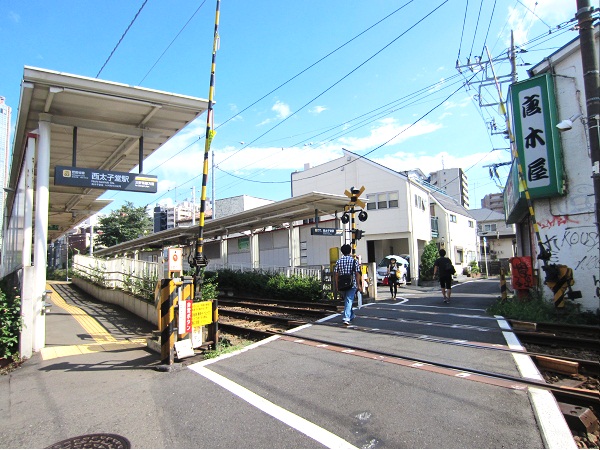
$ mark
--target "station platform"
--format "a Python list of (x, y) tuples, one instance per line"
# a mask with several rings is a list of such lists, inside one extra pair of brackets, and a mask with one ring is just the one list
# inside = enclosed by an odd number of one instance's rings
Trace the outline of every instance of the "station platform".
[(400, 288), (395, 302), (384, 289), (374, 302), (362, 306), (350, 327), (344, 327), (338, 314), (278, 337), (271, 338), (217, 358), (192, 363), (170, 372), (157, 371), (158, 356), (144, 348), (153, 326), (115, 306), (101, 303), (64, 284), (53, 284), (52, 307), (46, 318), (46, 347), (17, 369), (0, 378), (0, 441), (3, 448), (45, 448), (75, 437), (119, 438), (134, 448), (577, 448), (551, 393), (514, 382), (500, 382), (484, 374), (488, 372), (535, 379), (537, 371), (528, 356), (512, 352), (520, 346), (504, 320), (487, 315), (485, 310), (497, 294), (497, 282), (482, 280), (455, 285), (450, 305), (443, 304), (437, 289)]

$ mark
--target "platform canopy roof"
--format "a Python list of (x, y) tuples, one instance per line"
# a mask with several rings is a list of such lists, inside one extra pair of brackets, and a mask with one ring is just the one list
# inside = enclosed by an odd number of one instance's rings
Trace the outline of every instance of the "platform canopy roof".
[[(232, 215), (219, 218), (206, 220), (203, 231), (203, 237), (207, 239), (271, 227), (281, 226), (282, 224), (296, 222), (334, 214), (338, 212), (342, 213), (350, 198), (345, 195), (337, 195), (314, 192), (305, 194), (251, 209)], [(198, 235), (199, 225), (194, 226), (173, 228), (103, 249), (94, 251), (94, 256), (98, 257), (118, 255), (152, 247), (166, 247), (170, 245), (184, 245), (195, 241)]]
[[(24, 72), (14, 142), (7, 201), (10, 214), (21, 169), (23, 165), (28, 135), (36, 132), (41, 114), (49, 114), (51, 123), (50, 179), (49, 194), (49, 239), (54, 240), (75, 225), (87, 219), (107, 206), (111, 201), (98, 198), (107, 191), (100, 189), (54, 185), (54, 166), (74, 166), (73, 161), (75, 155), (77, 167), (122, 172), (129, 172), (140, 164), (140, 138), (143, 138), (142, 161), (205, 111), (208, 106), (208, 100), (170, 93), (26, 66)], [(74, 140), (74, 128), (78, 131)]]

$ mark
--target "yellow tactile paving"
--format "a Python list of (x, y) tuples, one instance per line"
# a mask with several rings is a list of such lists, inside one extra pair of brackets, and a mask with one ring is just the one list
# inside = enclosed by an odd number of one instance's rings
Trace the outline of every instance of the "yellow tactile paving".
[(116, 340), (101, 324), (78, 307), (73, 305), (67, 304), (65, 300), (61, 297), (59, 293), (54, 290), (50, 284), (47, 284), (47, 289), (52, 290), (51, 299), (54, 305), (57, 306), (66, 311), (76, 320), (77, 320), (84, 329), (97, 343), (112, 342), (116, 342)]
[(53, 286), (47, 283), (46, 288), (52, 291), (50, 299), (54, 305), (68, 312), (84, 329), (94, 340), (96, 344), (90, 344), (50, 347), (41, 349), (42, 360), (46, 360), (69, 356), (109, 351), (120, 350), (127, 348), (133, 349), (146, 347), (146, 342), (145, 338), (136, 338), (118, 341), (97, 321), (80, 308), (76, 306), (68, 304), (52, 287)]
[(125, 340), (106, 344), (97, 344), (77, 345), (50, 347), (46, 347), (41, 350), (41, 355), (43, 360), (48, 360), (62, 357), (110, 351), (119, 350), (126, 348), (129, 349), (142, 348), (146, 347), (145, 342), (133, 342)]

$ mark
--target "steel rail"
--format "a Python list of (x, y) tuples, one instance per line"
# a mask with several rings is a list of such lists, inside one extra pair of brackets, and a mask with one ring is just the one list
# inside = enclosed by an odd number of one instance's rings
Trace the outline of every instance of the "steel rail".
[(267, 303), (299, 307), (306, 307), (310, 308), (314, 307), (318, 307), (326, 310), (337, 311), (339, 307), (343, 307), (343, 304), (339, 303), (338, 304), (322, 302), (300, 301), (296, 301), (273, 299), (267, 299), (252, 297), (221, 296), (218, 297), (220, 302), (241, 302), (262, 304)]
[(267, 311), (281, 312), (282, 313), (299, 314), (322, 317), (323, 316), (330, 315), (332, 311), (309, 309), (301, 309), (288, 307), (284, 306), (266, 305), (249, 303), (241, 302), (233, 302), (225, 300), (220, 300), (220, 305), (225, 306), (246, 308), (261, 309)]
[[(459, 346), (469, 348), (482, 349), (533, 356), (548, 357), (578, 363), (583, 370), (593, 373), (600, 371), (600, 362), (536, 352), (529, 352), (525, 350), (513, 349), (504, 346), (500, 347), (495, 345), (484, 345), (484, 343), (470, 342), (465, 342), (464, 340), (448, 339), (399, 331), (376, 329), (354, 325), (353, 329), (364, 332), (423, 340), (442, 344)], [(261, 320), (265, 322), (280, 323), (289, 323), (293, 326), (300, 324), (310, 323), (316, 326), (331, 326), (336, 327), (339, 325), (322, 322), (311, 322), (294, 319), (290, 319), (238, 311), (224, 309), (219, 310), (223, 316), (230, 316), (239, 318), (248, 317), (257, 320)], [(272, 311), (295, 314), (300, 316), (304, 315), (319, 316), (321, 312), (308, 310), (280, 309), (274, 306)], [(385, 319), (388, 321), (397, 321), (422, 323), (424, 321), (413, 321), (409, 319), (392, 319)], [(481, 329), (481, 331), (490, 331), (491, 329), (484, 327), (478, 327), (470, 326), (469, 328)], [(441, 324), (447, 327), (452, 324)], [(576, 343), (580, 341), (571, 341), (571, 343)], [(585, 341), (586, 346), (589, 343)]]
[(596, 350), (600, 348), (600, 340), (594, 339), (588, 339), (565, 336), (558, 336), (540, 332), (529, 332), (513, 330), (513, 333), (523, 342), (541, 345), (549, 345), (553, 344), (570, 347), (571, 348), (582, 348)]
[(589, 334), (600, 338), (600, 327), (591, 325), (581, 325), (560, 323), (538, 322), (523, 321), (507, 319), (513, 328), (517, 329), (523, 326), (529, 326), (537, 331), (554, 332), (561, 332), (577, 334), (577, 333), (584, 334)]
[(332, 341), (283, 332), (254, 330), (236, 326), (226, 326), (232, 330), (238, 330), (242, 333), (253, 334), (258, 336), (269, 337), (276, 335), (291, 338), (296, 338), (321, 344), (333, 346), (340, 346), (350, 350), (359, 351), (381, 356), (400, 359), (461, 372), (465, 372), (491, 378), (523, 384), (529, 387), (535, 387), (550, 391), (559, 399), (566, 399), (580, 401), (579, 405), (600, 407), (600, 398), (597, 393), (591, 392), (583, 392), (566, 387), (550, 385), (544, 382), (524, 377), (520, 377), (486, 371), (428, 360), (428, 359), (409, 357), (391, 353), (379, 351), (355, 345), (349, 345)]
[(260, 321), (281, 324), (293, 324), (293, 325), (310, 323), (305, 321), (277, 316), (257, 314), (220, 308), (219, 313), (220, 317), (247, 318), (248, 318)]

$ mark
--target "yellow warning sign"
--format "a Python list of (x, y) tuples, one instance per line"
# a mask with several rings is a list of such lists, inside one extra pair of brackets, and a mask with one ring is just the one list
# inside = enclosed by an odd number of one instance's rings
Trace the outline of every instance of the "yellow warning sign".
[(193, 303), (192, 308), (192, 326), (197, 327), (210, 324), (212, 323), (212, 301), (202, 301)]

